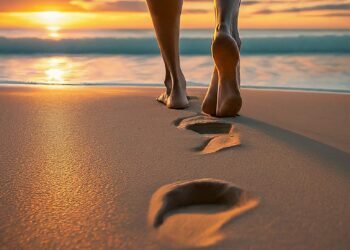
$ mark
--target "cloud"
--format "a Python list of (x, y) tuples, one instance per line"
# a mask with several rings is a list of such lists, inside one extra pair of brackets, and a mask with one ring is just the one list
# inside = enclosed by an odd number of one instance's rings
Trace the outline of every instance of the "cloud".
[(109, 2), (99, 5), (98, 5), (92, 10), (97, 11), (109, 11), (114, 12), (112, 11), (119, 12), (144, 12), (148, 11), (148, 9), (146, 3), (143, 1), (128, 1), (122, 0), (124, 1)]
[[(47, 11), (51, 10), (64, 11), (81, 11), (114, 12), (147, 12), (146, 0), (44, 0), (0, 0), (0, 12), (17, 12), (40, 11)], [(256, 14), (287, 13), (302, 12), (308, 12), (321, 10), (336, 11), (349, 10), (350, 6), (349, 0), (338, 0), (338, 4), (330, 0), (261, 0), (241, 0), (242, 7), (249, 10), (250, 6), (268, 6), (268, 8), (263, 8), (253, 13)], [(212, 9), (198, 8), (184, 8), (183, 13), (206, 13), (212, 11)], [(204, 3), (214, 2), (214, 0), (183, 0), (186, 2), (199, 3), (203, 2)], [(283, 4), (285, 6), (291, 6), (290, 8), (278, 9), (274, 9), (275, 4)], [(314, 6), (306, 6), (305, 5), (306, 3), (314, 3)], [(197, 5), (191, 7), (198, 7), (198, 3)], [(297, 7), (294, 7), (296, 3)]]
[(335, 13), (328, 13), (320, 15), (313, 15), (311, 16), (315, 16), (330, 17), (350, 17), (350, 12), (337, 12)]
[[(248, 0), (242, 0), (241, 3), (241, 5), (253, 5), (258, 4), (263, 2), (264, 1)], [(214, 1), (216, 0), (183, 0), (186, 2), (212, 2), (214, 5)]]
[(211, 12), (213, 10), (201, 9), (185, 9), (181, 12), (187, 14), (199, 14)]
[(241, 4), (242, 6), (246, 6), (255, 5), (261, 3), (261, 1), (256, 1), (250, 0), (252, 1), (242, 1)]
[[(13, 0), (5, 1), (1, 0), (0, 8), (0, 12), (21, 12), (44, 11), (54, 10), (59, 11), (76, 11), (85, 12), (89, 11), (104, 12), (147, 12), (148, 10), (145, 0), (78, 0), (48, 0), (44, 1), (40, 0)], [(193, 9), (188, 9), (184, 8), (183, 13), (191, 13), (193, 14), (206, 13), (212, 10), (195, 8)], [(193, 2), (197, 1), (199, 2), (208, 1), (214, 1), (212, 0), (184, 0)]]
[(0, 0), (1, 1), (0, 6), (0, 12), (12, 12), (10, 11), (16, 12), (39, 11), (57, 10), (62, 11), (80, 11), (81, 9), (79, 6), (75, 6), (70, 3), (70, 0), (49, 0), (45, 1), (39, 0)]
[[(116, 1), (108, 0), (72, 0), (71, 3), (81, 7), (87, 10), (95, 11), (100, 12), (147, 12), (148, 10), (147, 5), (145, 0), (120, 0)], [(190, 14), (188, 13), (194, 14), (207, 13), (213, 10), (195, 8), (189, 9), (184, 8), (182, 13)], [(197, 2), (210, 1), (214, 0), (184, 0), (187, 1)]]
[(350, 8), (350, 3), (342, 3), (340, 4), (326, 4), (318, 5), (303, 7), (296, 7), (285, 9), (277, 10), (273, 10), (268, 8), (259, 10), (254, 13), (256, 14), (262, 14), (281, 13), (295, 13), (302, 12), (319, 11), (326, 10), (324, 11), (343, 10), (349, 10)]
[(348, 17), (349, 16), (350, 18), (350, 12), (348, 13), (329, 13), (324, 15), (324, 16), (333, 17)]

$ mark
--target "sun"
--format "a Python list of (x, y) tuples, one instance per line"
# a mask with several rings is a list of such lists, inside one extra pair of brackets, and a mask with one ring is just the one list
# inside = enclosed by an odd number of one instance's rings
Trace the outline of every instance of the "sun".
[(41, 23), (47, 29), (48, 33), (48, 37), (52, 38), (53, 39), (59, 39), (60, 35), (59, 31), (61, 30), (61, 27), (64, 22), (65, 18), (64, 13), (57, 11), (46, 11), (44, 12), (40, 12), (36, 13), (36, 18), (40, 24)]
[(47, 11), (45, 12), (38, 12), (37, 15), (39, 20), (44, 24), (52, 26), (52, 25), (56, 25), (56, 26), (60, 24), (61, 21), (62, 23), (63, 16), (64, 14), (58, 11)]

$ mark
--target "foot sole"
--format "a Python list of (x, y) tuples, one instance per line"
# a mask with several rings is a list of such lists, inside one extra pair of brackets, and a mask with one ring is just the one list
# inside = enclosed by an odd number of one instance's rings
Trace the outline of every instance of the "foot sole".
[(240, 110), (242, 105), (242, 101), (239, 90), (239, 86), (237, 73), (237, 69), (239, 62), (239, 49), (234, 39), (229, 35), (225, 33), (219, 33), (216, 37), (212, 45), (212, 50), (213, 58), (219, 74), (218, 94), (216, 110), (216, 116), (221, 117), (228, 117), (235, 116)]

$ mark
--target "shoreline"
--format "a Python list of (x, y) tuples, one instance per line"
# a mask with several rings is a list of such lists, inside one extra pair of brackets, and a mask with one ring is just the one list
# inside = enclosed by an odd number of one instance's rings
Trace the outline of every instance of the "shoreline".
[[(0, 87), (37, 87), (70, 87), (68, 88), (74, 87), (109, 88), (157, 88), (164, 88), (164, 85), (156, 83), (145, 83), (141, 84), (133, 83), (44, 83), (28, 82), (12, 81), (8, 81), (0, 80)], [(251, 90), (272, 91), (290, 92), (307, 93), (314, 93), (337, 94), (350, 94), (350, 90), (326, 89), (309, 88), (287, 87), (260, 86), (259, 86), (245, 85), (240, 87), (243, 89)], [(209, 87), (206, 85), (201, 83), (197, 83), (189, 82), (188, 89), (206, 89)]]

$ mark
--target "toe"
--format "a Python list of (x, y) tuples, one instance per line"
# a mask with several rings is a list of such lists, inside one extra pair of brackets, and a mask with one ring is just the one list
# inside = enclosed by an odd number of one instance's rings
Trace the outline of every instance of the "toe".
[(167, 102), (168, 96), (165, 92), (161, 94), (156, 100), (161, 103), (163, 104), (167, 104)]

